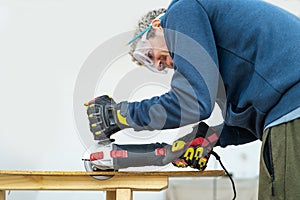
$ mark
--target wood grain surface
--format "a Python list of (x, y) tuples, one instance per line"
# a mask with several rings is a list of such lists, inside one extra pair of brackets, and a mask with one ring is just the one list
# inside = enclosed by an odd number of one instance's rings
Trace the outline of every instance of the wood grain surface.
[(13, 170), (0, 170), (0, 176), (7, 175), (25, 175), (23, 176), (31, 175), (52, 176), (95, 176), (99, 175), (108, 176), (158, 176), (179, 177), (184, 177), (205, 176), (224, 176), (225, 172), (222, 170), (207, 170), (202, 172), (196, 171), (157, 171), (141, 172), (123, 171), (119, 172), (107, 171), (92, 172), (78, 171), (33, 171)]

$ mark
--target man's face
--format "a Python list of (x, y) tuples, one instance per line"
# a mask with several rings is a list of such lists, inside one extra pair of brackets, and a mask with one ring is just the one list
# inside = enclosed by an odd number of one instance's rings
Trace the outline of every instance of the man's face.
[(152, 47), (152, 54), (154, 55), (149, 55), (153, 57), (152, 59), (155, 67), (158, 71), (161, 71), (167, 68), (173, 69), (173, 61), (171, 57), (167, 48), (167, 47), (162, 29), (159, 29), (155, 31), (155, 36), (148, 39)]

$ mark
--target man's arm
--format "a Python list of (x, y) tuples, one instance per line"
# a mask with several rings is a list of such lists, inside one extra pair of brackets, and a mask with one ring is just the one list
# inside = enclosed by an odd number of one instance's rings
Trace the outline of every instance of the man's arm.
[(219, 76), (217, 54), (213, 33), (208, 16), (202, 7), (195, 1), (189, 1), (189, 4), (179, 1), (170, 6), (161, 23), (163, 28), (167, 45), (174, 62), (174, 73), (171, 84), (171, 90), (167, 93), (161, 96), (139, 102), (135, 102), (129, 103), (129, 111), (127, 117), (128, 124), (136, 130), (149, 130), (160, 129), (177, 128), (181, 126), (198, 122), (207, 118), (211, 115), (215, 103), (218, 86)]
[(230, 126), (224, 125), (220, 125), (212, 128), (216, 129), (216, 130), (221, 133), (220, 136), (219, 140), (216, 145), (217, 146), (225, 147), (229, 145), (238, 145), (245, 144), (251, 142), (252, 142), (258, 139), (254, 134), (247, 130), (243, 128)]

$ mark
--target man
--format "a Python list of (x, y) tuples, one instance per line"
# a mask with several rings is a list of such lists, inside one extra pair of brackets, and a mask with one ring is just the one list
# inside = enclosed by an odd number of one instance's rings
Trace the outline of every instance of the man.
[[(175, 128), (201, 121), (208, 118), (211, 114), (215, 103), (222, 95), (221, 86), (224, 86), (224, 94), (221, 101), (226, 103), (224, 123), (221, 135), (216, 145), (224, 147), (228, 145), (239, 145), (259, 139), (262, 140), (259, 192), (259, 199), (300, 199), (300, 193), (296, 192), (300, 184), (299, 180), (300, 152), (296, 150), (300, 143), (300, 19), (279, 8), (262, 1), (238, 0), (233, 1), (227, 0), (218, 1), (200, 0), (173, 0), (163, 16), (158, 16), (165, 11), (158, 12), (150, 19), (151, 24), (131, 41), (133, 49), (131, 53), (136, 61), (144, 65), (153, 71), (163, 71), (167, 69), (174, 69), (174, 73), (170, 91), (163, 95), (138, 102), (122, 102), (118, 104), (112, 103), (111, 113), (114, 117), (115, 121), (108, 129), (99, 125), (99, 117), (90, 119), (91, 125), (96, 124), (90, 130), (95, 134), (109, 136), (119, 130), (130, 127), (136, 130), (150, 130)], [(103, 103), (100, 96), (86, 105), (106, 105), (110, 103)], [(89, 114), (96, 113), (90, 109)]]

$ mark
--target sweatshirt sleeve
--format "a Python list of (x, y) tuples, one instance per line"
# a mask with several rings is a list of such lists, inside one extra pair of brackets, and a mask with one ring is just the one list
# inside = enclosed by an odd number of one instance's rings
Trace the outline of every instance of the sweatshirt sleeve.
[(161, 23), (164, 30), (165, 38), (169, 51), (174, 63), (174, 74), (172, 78), (170, 91), (160, 96), (155, 97), (138, 102), (133, 102), (129, 103), (127, 119), (130, 126), (137, 130), (159, 130), (163, 129), (176, 128), (197, 122), (208, 118), (211, 114), (214, 107), (218, 88), (219, 74), (218, 68), (216, 47), (212, 30), (209, 19), (205, 11), (197, 1), (191, 0), (182, 0), (174, 3), (168, 9)]
[(218, 143), (215, 145), (218, 146), (225, 147), (229, 145), (239, 145), (244, 144), (258, 140), (257, 139), (257, 137), (249, 131), (246, 129), (238, 127), (229, 126), (225, 125), (221, 125), (220, 127), (212, 127), (214, 128), (220, 131), (221, 131), (220, 137)]

